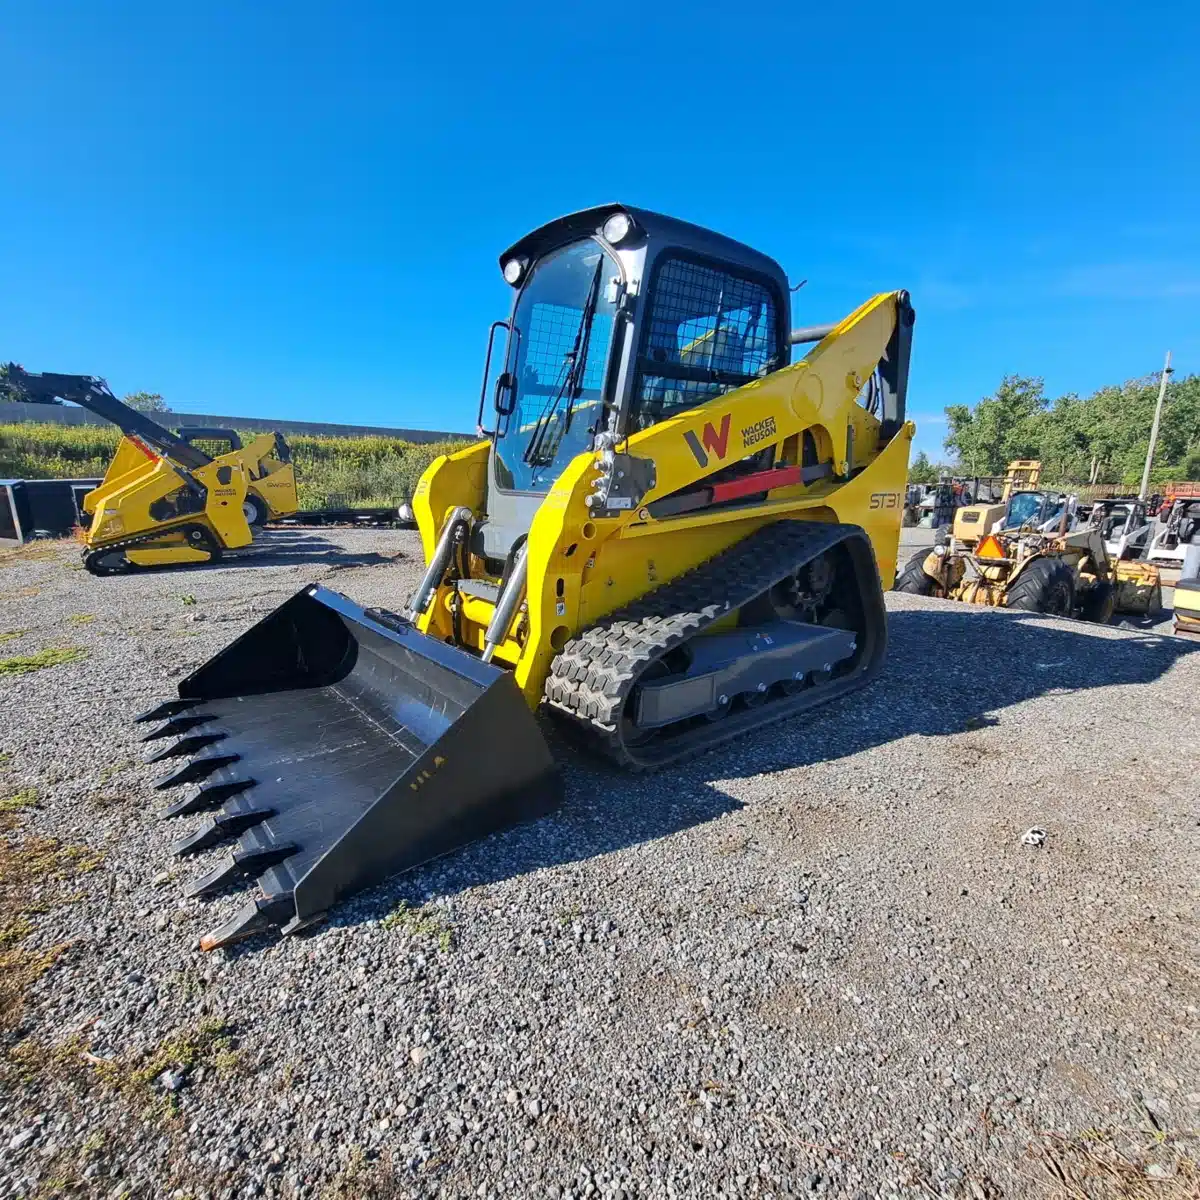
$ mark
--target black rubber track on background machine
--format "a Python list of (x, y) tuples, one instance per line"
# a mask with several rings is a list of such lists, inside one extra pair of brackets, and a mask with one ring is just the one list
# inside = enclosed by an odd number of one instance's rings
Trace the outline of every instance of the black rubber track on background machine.
[[(745, 733), (845, 695), (869, 683), (881, 668), (886, 645), (886, 617), (881, 586), (871, 543), (860, 526), (820, 522), (784, 521), (763, 527), (720, 554), (575, 636), (553, 660), (544, 692), (549, 705), (593, 750), (634, 771), (655, 770), (719, 745)], [(682, 734), (634, 748), (626, 744), (620, 718), (631, 692), (653, 663), (763, 593), (807, 562), (838, 546), (845, 546), (857, 574), (864, 627), (849, 673), (807, 690), (734, 713), (717, 722), (701, 723)]]
[[(182, 525), (160, 527), (108, 543), (98, 548), (86, 547), (82, 554), (82, 562), (88, 572), (98, 577), (125, 574), (136, 569), (144, 569), (129, 561), (124, 552), (128, 549), (158, 549), (153, 543), (169, 535), (183, 534), (189, 546), (209, 552), (207, 563), (217, 563), (222, 557), (222, 548), (218, 540), (206, 526), (193, 522)], [(123, 558), (117, 563), (107, 566), (104, 561), (118, 552)], [(198, 562), (179, 565), (203, 565)]]

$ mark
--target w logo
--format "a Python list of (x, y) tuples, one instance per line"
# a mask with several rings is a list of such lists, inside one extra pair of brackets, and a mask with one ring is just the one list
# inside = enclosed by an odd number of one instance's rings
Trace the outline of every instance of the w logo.
[(684, 437), (692, 453), (701, 467), (707, 467), (709, 463), (709, 453), (714, 454), (718, 461), (723, 460), (727, 453), (731, 419), (731, 415), (727, 412), (722, 419), (719, 431), (710, 423), (706, 423), (699, 438), (692, 430), (684, 432)]

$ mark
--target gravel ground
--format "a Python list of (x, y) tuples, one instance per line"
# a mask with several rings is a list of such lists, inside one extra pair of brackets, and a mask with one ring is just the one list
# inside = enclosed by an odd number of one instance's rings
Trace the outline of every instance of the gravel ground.
[[(0, 674), (0, 794), (21, 864), (52, 862), (19, 896), (9, 880), (0, 927), (0, 968), (35, 960), (24, 1008), (6, 994), (0, 1101), (0, 1196), (752, 1196), (1065, 1195), (1096, 1162), (1097, 1196), (1127, 1179), (1165, 1195), (1196, 1195), (1186, 1131), (1200, 1123), (1196, 925), (1200, 647), (1168, 637), (889, 595), (890, 649), (886, 675), (868, 691), (663, 775), (634, 779), (573, 756), (550, 734), (568, 784), (564, 809), (364, 894), (311, 934), (202, 955), (196, 941), (242, 900), (186, 901), (181, 888), (208, 860), (173, 866), (166, 848), (195, 821), (162, 822), (130, 717), (304, 583), (318, 579), (364, 603), (397, 606), (418, 577), (420, 544), (411, 532), (276, 531), (250, 563), (96, 580), (79, 571), (75, 548), (37, 546), (2, 557), (0, 606), (0, 658), (74, 646), (86, 657), (24, 675)], [(1028, 826), (1048, 831), (1043, 847), (1021, 844)], [(33, 927), (24, 940), (1, 927), (23, 918)]]

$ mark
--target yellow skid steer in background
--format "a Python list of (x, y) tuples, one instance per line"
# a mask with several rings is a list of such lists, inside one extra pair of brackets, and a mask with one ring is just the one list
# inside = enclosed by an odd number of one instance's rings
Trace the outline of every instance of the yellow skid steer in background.
[[(133, 568), (207, 562), (219, 559), (225, 550), (245, 547), (253, 541), (252, 527), (298, 509), (294, 470), (286, 443), (280, 434), (264, 434), (244, 447), (234, 431), (186, 428), (179, 436), (117, 399), (103, 380), (96, 377), (28, 372), (9, 366), (9, 378), (17, 385), (71, 401), (118, 425), (124, 435), (100, 485), (84, 497), (83, 509), (90, 518), (85, 534), (84, 566), (94, 575), (120, 574)], [(215, 442), (209, 454), (196, 442)]]
[[(506, 250), (499, 264), (515, 294), (511, 318), (492, 325), (479, 408), (481, 425), (490, 398), (495, 423), (486, 440), (432, 463), (412, 500), (428, 566), (402, 612), (364, 608), (325, 587), (308, 586), (179, 684), (178, 694), (140, 718), (162, 722), (145, 740), (165, 742), (150, 757), (176, 762), (158, 786), (191, 785), (167, 812), (210, 814), (175, 850), (186, 855), (237, 838), (230, 851), (188, 889), (202, 897), (257, 876), (256, 897), (201, 941), (208, 949), (276, 924), (296, 932), (357, 889), (556, 806), (563, 787), (533, 714), (541, 706), (582, 746), (634, 771), (666, 767), (857, 690), (880, 671), (887, 636), (882, 590), (894, 579), (912, 426), (904, 417), (914, 312), (904, 291), (877, 294), (838, 323), (791, 331), (787, 275), (773, 259), (722, 235), (648, 211), (610, 204), (551, 221)], [(804, 358), (790, 363), (792, 345), (810, 346)]]

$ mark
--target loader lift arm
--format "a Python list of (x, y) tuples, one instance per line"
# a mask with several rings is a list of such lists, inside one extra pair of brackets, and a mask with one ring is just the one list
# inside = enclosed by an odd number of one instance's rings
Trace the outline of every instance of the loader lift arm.
[(8, 369), (8, 382), (14, 389), (31, 395), (54, 396), (78, 405), (113, 423), (125, 434), (141, 440), (178, 465), (189, 470), (200, 468), (212, 461), (203, 451), (115, 397), (104, 379), (94, 376), (29, 372), (11, 363)]

